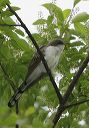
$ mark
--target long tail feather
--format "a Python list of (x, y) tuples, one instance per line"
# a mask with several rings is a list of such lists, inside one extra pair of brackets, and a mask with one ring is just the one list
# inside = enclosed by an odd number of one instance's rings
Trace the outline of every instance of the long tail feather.
[(31, 83), (25, 83), (27, 82), (22, 83), (22, 84), (16, 91), (14, 95), (13, 95), (8, 103), (9, 108), (10, 107), (13, 107), (20, 98), (23, 92), (29, 88), (30, 87), (31, 87), (45, 75), (41, 74), (36, 80), (29, 82)]
[(8, 103), (8, 105), (9, 107), (13, 107), (20, 98), (22, 94), (26, 89), (27, 85), (23, 84), (16, 90), (16, 91), (14, 95), (13, 95)]

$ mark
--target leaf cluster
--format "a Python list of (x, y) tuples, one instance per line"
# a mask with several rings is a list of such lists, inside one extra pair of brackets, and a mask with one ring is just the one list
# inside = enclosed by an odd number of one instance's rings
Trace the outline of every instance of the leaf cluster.
[[(72, 79), (75, 72), (76, 72), (86, 56), (89, 48), (89, 24), (88, 19), (89, 21), (89, 15), (85, 12), (79, 13), (74, 16), (72, 11), (75, 11), (75, 7), (81, 0), (75, 0), (74, 2), (73, 9), (67, 9), (63, 10), (55, 4), (49, 3), (41, 5), (50, 12), (47, 18), (41, 18), (36, 21), (32, 24), (37, 26), (38, 33), (33, 33), (33, 36), (39, 45), (43, 45), (48, 43), (49, 41), (54, 39), (59, 38), (63, 40), (65, 44), (65, 48), (60, 60), (59, 64), (55, 72), (55, 78), (56, 80), (61, 73), (61, 80), (58, 79), (57, 83), (60, 89), (62, 94), (64, 94), (69, 84)], [(58, 105), (58, 100), (54, 90), (48, 77), (42, 80), (34, 86), (23, 95), (19, 105), (20, 109), (20, 114), (18, 118), (14, 112), (14, 107), (11, 111), (6, 107), (8, 100), (13, 93), (13, 91), (4, 73), (0, 67), (0, 104), (5, 107), (0, 106), (0, 126), (5, 127), (9, 127), (13, 128), (16, 121), (20, 124), (22, 128), (30, 128), (28, 127), (37, 128), (46, 128), (46, 127), (50, 128), (52, 124), (52, 120)], [(35, 50), (31, 42), (26, 36), (24, 31), (20, 27), (12, 26), (2, 26), (1, 24), (15, 25), (16, 23), (11, 16), (14, 16), (6, 6), (6, 4), (11, 2), (8, 0), (1, 0), (0, 3), (0, 62), (9, 76), (9, 77), (14, 83), (16, 89), (23, 81), (27, 71), (27, 66), (33, 55)], [(79, 106), (71, 108), (64, 112), (64, 115), (59, 122), (57, 127), (70, 128), (72, 127), (77, 128), (81, 127), (78, 122), (83, 119), (86, 121), (84, 127), (88, 128), (89, 124), (88, 119), (89, 103), (86, 103)], [(70, 97), (67, 103), (75, 103), (83, 99), (87, 99), (89, 96), (88, 89), (89, 91), (89, 66), (87, 66), (80, 79), (78, 83)], [(20, 8), (11, 6), (17, 12)], [(66, 114), (68, 111), (69, 115), (67, 117)], [(3, 122), (4, 119), (4, 124)]]

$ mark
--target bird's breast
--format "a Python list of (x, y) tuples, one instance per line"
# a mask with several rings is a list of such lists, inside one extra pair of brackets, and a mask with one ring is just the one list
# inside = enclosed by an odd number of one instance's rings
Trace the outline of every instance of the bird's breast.
[(45, 58), (50, 69), (53, 69), (57, 66), (59, 59), (61, 53), (59, 47), (50, 46), (46, 48), (45, 53)]

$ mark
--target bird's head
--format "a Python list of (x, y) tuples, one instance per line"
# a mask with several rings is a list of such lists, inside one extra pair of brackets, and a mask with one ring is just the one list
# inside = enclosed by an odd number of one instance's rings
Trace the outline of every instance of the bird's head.
[(62, 50), (64, 49), (64, 45), (65, 46), (63, 41), (59, 39), (58, 39), (51, 41), (49, 44), (49, 46), (52, 46), (57, 47)]
[(49, 43), (49, 45), (54, 46), (58, 46), (61, 45), (59, 46), (64, 45), (64, 42), (62, 40), (57, 39), (52, 41)]

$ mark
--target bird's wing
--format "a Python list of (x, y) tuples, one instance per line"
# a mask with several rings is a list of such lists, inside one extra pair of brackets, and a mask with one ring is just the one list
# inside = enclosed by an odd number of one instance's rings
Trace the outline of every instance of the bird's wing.
[[(30, 62), (28, 67), (28, 71), (26, 77), (25, 78), (25, 82), (27, 79), (34, 70), (38, 65), (41, 61), (40, 55), (36, 52), (34, 56)], [(46, 46), (41, 46), (40, 49), (44, 56), (44, 54)]]
[[(15, 106), (14, 105), (21, 96), (24, 91), (29, 87), (29, 83), (26, 83), (26, 81), (31, 74), (41, 61), (39, 54), (36, 52), (30, 63), (29, 62), (28, 72), (26, 76), (25, 80), (21, 85), (16, 91), (15, 93), (11, 98), (8, 104), (9, 107)], [(46, 46), (42, 46), (41, 48), (40, 46), (40, 49), (44, 56), (44, 53)], [(43, 76), (40, 76), (37, 80), (41, 78)], [(34, 82), (34, 81), (33, 80), (33, 82)], [(33, 83), (32, 82), (32, 84), (33, 84)], [(31, 87), (31, 86), (30, 85), (30, 87)]]

